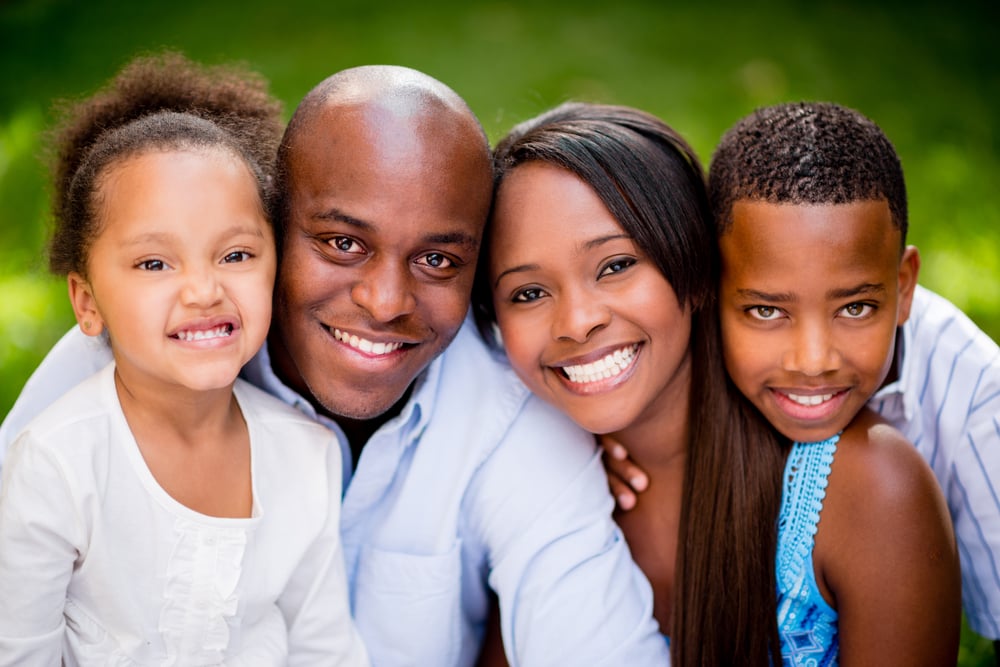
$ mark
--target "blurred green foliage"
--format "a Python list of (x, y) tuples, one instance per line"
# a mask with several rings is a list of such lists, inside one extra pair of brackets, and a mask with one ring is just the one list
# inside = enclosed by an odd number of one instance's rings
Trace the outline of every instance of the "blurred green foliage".
[[(902, 157), (910, 195), (911, 241), (922, 249), (921, 281), (963, 307), (995, 340), (1000, 334), (1000, 207), (996, 192), (1000, 177), (1000, 53), (995, 44), (996, 13), (992, 2), (773, 2), (765, 4), (687, 0), (651, 2), (578, 0), (411, 3), (398, 0), (304, 0), (220, 2), (182, 0), (121, 3), (110, 0), (7, 0), (0, 4), (0, 347), (0, 416), (5, 414), (40, 357), (73, 322), (63, 284), (45, 275), (44, 243), (48, 226), (46, 175), (40, 159), (40, 136), (51, 122), (51, 101), (91, 93), (136, 53), (171, 47), (205, 63), (243, 61), (267, 75), (288, 112), (315, 83), (336, 70), (360, 64), (389, 63), (411, 66), (438, 77), (464, 95), (494, 141), (516, 122), (567, 99), (630, 104), (656, 113), (683, 133), (707, 163), (720, 133), (756, 106), (797, 99), (833, 100), (861, 110), (883, 127)], [(962, 666), (989, 664), (989, 647), (971, 635), (963, 642)]]

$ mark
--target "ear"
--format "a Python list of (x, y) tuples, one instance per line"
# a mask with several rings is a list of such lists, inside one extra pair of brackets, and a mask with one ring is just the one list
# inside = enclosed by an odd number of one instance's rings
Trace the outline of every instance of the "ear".
[(904, 250), (899, 266), (898, 279), (898, 309), (897, 326), (901, 326), (909, 317), (920, 266), (919, 250), (914, 246), (907, 246)]
[(90, 285), (82, 275), (75, 271), (69, 273), (67, 277), (69, 296), (76, 319), (83, 333), (90, 336), (96, 336), (101, 334), (104, 328), (104, 323), (99, 311)]

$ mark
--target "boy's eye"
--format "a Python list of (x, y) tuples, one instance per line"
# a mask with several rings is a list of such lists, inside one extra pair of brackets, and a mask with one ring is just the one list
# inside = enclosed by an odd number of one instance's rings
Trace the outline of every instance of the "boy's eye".
[(848, 318), (857, 319), (863, 318), (871, 314), (874, 310), (874, 305), (863, 303), (852, 303), (844, 307), (842, 311)]
[(225, 263), (237, 263), (246, 261), (253, 256), (247, 251), (233, 251), (225, 256), (222, 261)]
[(618, 258), (608, 263), (601, 271), (599, 275), (602, 277), (608, 275), (621, 272), (635, 264), (636, 260), (633, 258)]
[(165, 269), (166, 265), (162, 260), (156, 259), (142, 260), (136, 264), (137, 268), (148, 271), (161, 271)]
[(768, 321), (778, 319), (781, 311), (778, 308), (770, 306), (754, 306), (747, 309), (748, 314), (752, 317), (759, 320)]
[(526, 303), (536, 301), (544, 296), (544, 292), (541, 288), (535, 287), (531, 287), (520, 290), (513, 295), (512, 300), (513, 302), (522, 303)]

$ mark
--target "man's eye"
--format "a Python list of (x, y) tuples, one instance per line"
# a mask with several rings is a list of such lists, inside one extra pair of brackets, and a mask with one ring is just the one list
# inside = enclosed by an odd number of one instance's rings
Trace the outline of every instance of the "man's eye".
[(330, 239), (329, 243), (337, 249), (342, 252), (354, 254), (360, 254), (362, 251), (360, 244), (352, 238), (344, 236), (338, 236)]
[(161, 271), (165, 269), (167, 265), (161, 260), (155, 259), (139, 261), (136, 265), (137, 268), (148, 271)]
[(428, 253), (417, 260), (417, 263), (433, 268), (452, 268), (455, 266), (455, 262), (445, 255), (441, 253)]

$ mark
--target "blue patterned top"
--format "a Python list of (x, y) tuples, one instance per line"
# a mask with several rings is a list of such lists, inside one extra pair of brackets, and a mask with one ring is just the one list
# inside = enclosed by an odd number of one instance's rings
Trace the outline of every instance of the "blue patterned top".
[(814, 540), (825, 496), (828, 478), (839, 438), (839, 434), (819, 443), (793, 443), (785, 467), (779, 522), (776, 567), (778, 594), (778, 625), (783, 667), (825, 667), (838, 665), (839, 642), (837, 613), (822, 597), (815, 578), (813, 563)]

